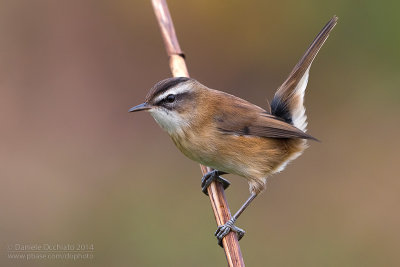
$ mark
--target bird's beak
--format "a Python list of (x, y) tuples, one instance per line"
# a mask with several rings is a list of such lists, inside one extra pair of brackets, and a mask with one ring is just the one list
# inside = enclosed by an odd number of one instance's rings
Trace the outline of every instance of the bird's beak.
[(135, 106), (130, 109), (129, 108), (129, 112), (135, 112), (137, 111), (148, 110), (152, 108), (150, 104), (149, 106), (149, 104), (145, 102), (146, 103), (143, 103), (139, 105)]

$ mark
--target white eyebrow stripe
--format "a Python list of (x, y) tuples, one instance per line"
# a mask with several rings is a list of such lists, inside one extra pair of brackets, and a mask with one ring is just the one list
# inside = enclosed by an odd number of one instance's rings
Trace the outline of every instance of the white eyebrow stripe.
[(167, 95), (172, 94), (176, 95), (179, 94), (187, 92), (190, 90), (190, 86), (186, 85), (188, 84), (183, 84), (175, 87), (173, 87), (169, 89), (160, 95), (156, 97), (155, 102), (157, 102), (165, 98)]

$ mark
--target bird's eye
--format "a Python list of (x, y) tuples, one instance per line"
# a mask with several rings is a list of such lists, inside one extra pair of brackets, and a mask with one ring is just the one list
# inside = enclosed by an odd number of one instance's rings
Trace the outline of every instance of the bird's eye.
[(170, 103), (174, 102), (176, 97), (174, 96), (176, 95), (170, 94), (166, 97), (166, 101)]

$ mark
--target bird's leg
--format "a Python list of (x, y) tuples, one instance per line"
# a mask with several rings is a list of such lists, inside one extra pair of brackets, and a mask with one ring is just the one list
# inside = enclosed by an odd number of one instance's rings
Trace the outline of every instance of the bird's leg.
[(228, 188), (230, 184), (231, 183), (227, 180), (219, 176), (220, 175), (226, 174), (228, 173), (216, 170), (212, 170), (204, 175), (202, 178), (201, 186), (204, 194), (208, 195), (208, 193), (207, 189), (209, 186), (213, 181), (217, 181), (221, 183), (222, 184), (224, 189)]
[(254, 199), (257, 195), (256, 193), (252, 193), (248, 199), (246, 201), (234, 215), (234, 216), (223, 225), (219, 226), (215, 233), (215, 237), (216, 236), (218, 240), (218, 244), (222, 247), (222, 241), (225, 236), (231, 231), (232, 231), (236, 232), (238, 236), (238, 240), (239, 240), (244, 236), (245, 232), (245, 231), (235, 226), (234, 223), (243, 212), (250, 204)]

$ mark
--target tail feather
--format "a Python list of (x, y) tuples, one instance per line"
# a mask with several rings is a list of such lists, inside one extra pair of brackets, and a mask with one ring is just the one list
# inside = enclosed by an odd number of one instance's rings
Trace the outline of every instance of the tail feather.
[(297, 64), (289, 75), (289, 76), (276, 92), (271, 104), (271, 114), (281, 118), (305, 132), (307, 125), (307, 116), (305, 115), (304, 100), (304, 95), (308, 80), (309, 74), (309, 70), (314, 59), (322, 46), (328, 37), (331, 31), (337, 23), (338, 18), (335, 15), (324, 27), (316, 37), (309, 47), (304, 55)]

